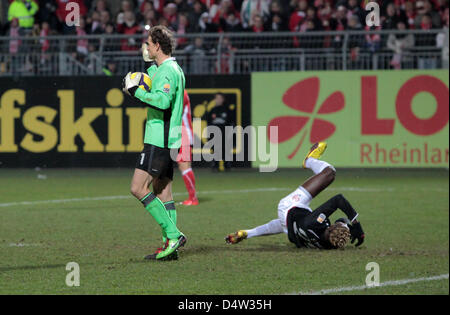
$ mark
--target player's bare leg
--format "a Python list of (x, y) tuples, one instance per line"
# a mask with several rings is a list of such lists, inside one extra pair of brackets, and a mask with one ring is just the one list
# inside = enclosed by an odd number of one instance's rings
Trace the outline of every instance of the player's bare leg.
[(172, 182), (170, 179), (166, 178), (163, 179), (157, 178), (152, 182), (153, 190), (154, 192), (157, 197), (163, 202), (169, 201), (173, 199), (172, 194)]
[(146, 172), (142, 170), (138, 169), (135, 169), (130, 188), (131, 194), (139, 200), (140, 200), (148, 194), (150, 193), (149, 187), (153, 180), (152, 176)]
[(326, 167), (325, 169), (318, 174), (315, 175), (311, 177), (301, 185), (304, 189), (308, 191), (313, 198), (316, 196), (325, 189), (334, 181), (336, 172), (333, 168), (329, 167)]
[(196, 193), (195, 182), (195, 178), (194, 173), (191, 167), (191, 163), (187, 161), (182, 161), (184, 162), (178, 162), (178, 167), (181, 173), (187, 190), (189, 194), (189, 198), (182, 202), (183, 205), (198, 205), (198, 201)]
[(309, 152), (305, 158), (303, 163), (303, 167), (311, 169), (315, 174), (315, 175), (306, 180), (301, 186), (307, 191), (308, 191), (312, 198), (316, 196), (325, 189), (334, 181), (335, 177), (336, 171), (333, 166), (326, 162), (319, 159), (326, 149), (327, 145), (325, 142), (320, 142), (314, 144)]

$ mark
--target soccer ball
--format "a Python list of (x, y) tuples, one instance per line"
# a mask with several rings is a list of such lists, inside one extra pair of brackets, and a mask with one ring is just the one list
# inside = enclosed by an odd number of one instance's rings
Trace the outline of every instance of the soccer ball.
[[(142, 74), (141, 78), (139, 82), (139, 88), (140, 88), (148, 92), (149, 91), (150, 91), (152, 86), (152, 82), (149, 76), (145, 73), (140, 73)], [(135, 72), (130, 75), (131, 79), (132, 79), (141, 72)]]

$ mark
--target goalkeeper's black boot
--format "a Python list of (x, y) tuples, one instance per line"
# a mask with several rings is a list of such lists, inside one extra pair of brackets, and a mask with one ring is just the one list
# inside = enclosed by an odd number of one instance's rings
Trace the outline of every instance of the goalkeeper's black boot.
[[(165, 261), (172, 260), (178, 260), (178, 250), (177, 250), (171, 254), (164, 259)], [(161, 251), (156, 251), (155, 253), (148, 255), (143, 258), (146, 260), (156, 260), (156, 256), (163, 250), (161, 248)]]

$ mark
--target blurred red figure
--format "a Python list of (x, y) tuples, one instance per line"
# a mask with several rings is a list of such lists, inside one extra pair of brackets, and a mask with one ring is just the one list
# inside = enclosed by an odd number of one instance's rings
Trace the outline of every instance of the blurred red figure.
[(300, 27), (306, 17), (306, 13), (308, 6), (308, 2), (305, 0), (301, 0), (297, 5), (296, 9), (291, 15), (289, 21), (289, 27), (290, 31), (295, 32), (296, 32), (300, 31)]
[(163, 15), (168, 21), (172, 29), (174, 24), (176, 24), (178, 11), (176, 4), (172, 3), (170, 3), (166, 5), (163, 10)]
[(19, 49), (21, 43), (19, 30), (20, 30), (19, 24), (19, 20), (17, 18), (13, 18), (10, 25), (9, 36), (11, 38), (9, 46), (9, 52), (12, 56), (18, 53)]
[(41, 48), (41, 52), (45, 53), (50, 47), (50, 41), (44, 37), (46, 37), (49, 35), (49, 31), (50, 31), (49, 25), (47, 22), (43, 22), (42, 24), (42, 28), (40, 31), (40, 36), (44, 38), (40, 39)]
[(188, 199), (182, 202), (183, 205), (198, 205), (198, 201), (196, 193), (195, 182), (195, 176), (191, 166), (192, 157), (193, 135), (192, 121), (190, 101), (188, 94), (185, 89), (184, 96), (183, 108), (182, 123), (182, 142), (180, 150), (177, 159), (178, 166), (181, 173), (187, 190), (189, 195)]
[(415, 20), (417, 13), (415, 10), (414, 5), (413, 3), (408, 1), (404, 3), (404, 9), (407, 20), (407, 24), (409, 29), (415, 29)]
[(212, 18), (212, 23), (218, 24), (219, 26), (222, 18), (225, 22), (228, 18), (228, 16), (233, 15), (238, 17), (239, 18), (240, 17), (240, 13), (236, 10), (231, 0), (222, 0), (219, 5), (217, 10)]
[(152, 2), (155, 10), (160, 14), (163, 14), (165, 5), (166, 4), (166, 0), (153, 0)]
[(221, 55), (220, 61), (216, 62), (216, 71), (219, 73), (225, 74), (230, 73), (230, 72), (232, 65), (232, 56), (237, 49), (237, 48), (233, 46), (231, 42), (229, 37), (224, 37), (221, 46), (221, 50), (222, 54)]
[[(135, 16), (133, 12), (125, 12), (123, 16), (123, 23), (117, 23), (117, 29), (118, 33), (129, 35), (133, 35), (137, 34), (142, 29), (136, 22)], [(132, 37), (121, 40), (121, 51), (127, 51), (138, 50), (139, 46), (136, 40)]]
[(253, 18), (253, 26), (251, 27), (251, 31), (255, 33), (259, 33), (264, 31), (264, 26), (262, 17), (258, 15), (255, 15)]
[(189, 24), (187, 16), (183, 13), (179, 13), (178, 16), (177, 22), (175, 25), (175, 32), (178, 36), (177, 43), (178, 48), (183, 48), (188, 44), (188, 40), (186, 37), (182, 37), (188, 32), (188, 28)]

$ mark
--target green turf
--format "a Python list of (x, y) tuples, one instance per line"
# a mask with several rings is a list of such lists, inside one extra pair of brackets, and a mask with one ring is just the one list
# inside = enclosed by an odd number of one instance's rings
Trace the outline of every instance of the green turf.
[[(313, 208), (337, 193), (344, 193), (360, 214), (360, 220), (367, 235), (366, 242), (358, 250), (351, 246), (339, 251), (326, 251), (299, 249), (289, 243), (285, 235), (255, 238), (233, 246), (224, 244), (225, 235), (238, 229), (249, 228), (268, 222), (277, 216), (277, 202), (292, 191), (312, 173), (307, 170), (284, 170), (273, 173), (259, 173), (255, 171), (236, 171), (222, 174), (212, 173), (208, 170), (196, 170), (200, 205), (195, 207), (177, 206), (179, 227), (189, 239), (177, 262), (144, 262), (142, 258), (160, 245), (160, 229), (139, 202), (129, 196), (129, 184), (133, 171), (129, 169), (49, 170), (17, 170), (1, 169), (0, 174), (0, 294), (283, 294), (312, 292), (325, 289), (364, 285), (367, 272), (364, 267), (370, 262), (377, 262), (380, 267), (380, 282), (409, 279), (449, 274), (449, 179), (447, 170), (416, 171), (394, 170), (338, 170), (337, 180), (311, 203)], [(449, 294), (449, 279), (347, 292), (341, 294)], [(81, 268), (81, 285), (77, 287), (66, 287), (66, 263), (76, 261)], [(174, 185), (177, 202), (187, 196), (180, 176), (177, 172)], [(64, 200), (73, 198), (73, 201), (17, 204), (24, 201)], [(79, 200), (107, 196), (124, 196), (109, 200)], [(46, 175), (46, 179), (38, 179), (38, 174)]]

